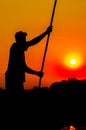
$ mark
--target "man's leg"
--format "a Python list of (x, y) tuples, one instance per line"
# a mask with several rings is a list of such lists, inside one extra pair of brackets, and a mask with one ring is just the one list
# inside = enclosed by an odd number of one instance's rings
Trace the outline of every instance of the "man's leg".
[(20, 92), (23, 91), (24, 91), (24, 89), (23, 82), (17, 82), (15, 88), (16, 90)]

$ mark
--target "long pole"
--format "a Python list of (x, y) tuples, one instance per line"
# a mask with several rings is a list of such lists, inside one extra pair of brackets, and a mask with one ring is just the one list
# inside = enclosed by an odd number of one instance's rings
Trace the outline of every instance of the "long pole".
[[(50, 33), (49, 33), (47, 38), (46, 45), (43, 58), (41, 69), (41, 71), (43, 71), (45, 60), (48, 47), (49, 40), (50, 36)], [(53, 10), (51, 19), (50, 24), (51, 27), (53, 22), (55, 10), (56, 6), (57, 0), (55, 0)], [(42, 77), (40, 77), (39, 82), (38, 88), (39, 87), (40, 89), (41, 85)]]

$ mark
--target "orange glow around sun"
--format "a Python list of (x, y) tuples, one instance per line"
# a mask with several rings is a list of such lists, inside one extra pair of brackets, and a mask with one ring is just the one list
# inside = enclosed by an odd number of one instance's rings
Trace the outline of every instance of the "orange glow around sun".
[(67, 67), (72, 69), (76, 69), (80, 67), (81, 67), (82, 63), (83, 65), (83, 60), (81, 56), (79, 54), (73, 53), (69, 53), (71, 54), (66, 55), (64, 59), (64, 62)]

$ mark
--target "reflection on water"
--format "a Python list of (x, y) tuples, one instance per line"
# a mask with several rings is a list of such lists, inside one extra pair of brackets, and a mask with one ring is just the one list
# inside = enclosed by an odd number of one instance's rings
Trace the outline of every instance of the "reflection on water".
[(63, 130), (86, 130), (86, 126), (81, 126), (80, 128), (73, 126), (75, 125), (71, 125), (69, 126), (65, 126), (60, 129)]

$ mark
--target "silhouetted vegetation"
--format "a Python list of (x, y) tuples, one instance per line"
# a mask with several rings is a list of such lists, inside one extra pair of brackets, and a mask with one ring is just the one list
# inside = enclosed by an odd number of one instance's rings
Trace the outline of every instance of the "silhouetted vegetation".
[[(34, 124), (37, 129), (42, 129), (39, 127), (39, 121), (43, 129), (56, 129), (60, 130), (62, 127), (71, 125), (71, 122), (75, 127), (80, 128), (86, 126), (86, 109), (85, 105), (86, 99), (86, 80), (69, 79), (68, 81), (62, 80), (64, 81), (58, 82), (56, 82), (52, 83), (50, 87), (44, 87), (42, 88), (34, 87), (34, 89), (20, 92), (14, 92), (0, 89), (0, 97), (11, 97), (8, 99), (13, 100), (20, 101), (22, 102), (20, 106), (23, 107), (25, 107), (26, 115), (28, 116), (28, 120)], [(31, 111), (31, 116), (30, 114)], [(36, 123), (37, 121), (38, 123)]]
[(9, 95), (14, 93), (14, 95), (20, 94), (29, 96), (48, 96), (61, 97), (65, 97), (63, 98), (68, 97), (73, 97), (71, 98), (75, 97), (79, 97), (82, 98), (86, 96), (86, 82), (85, 78), (84, 80), (71, 79), (67, 80), (69, 81), (63, 80), (60, 82), (56, 82), (52, 83), (50, 87), (48, 88), (49, 87), (44, 87), (40, 88), (36, 86), (32, 89), (28, 90), (20, 91), (16, 90), (12, 91), (14, 90), (6, 90), (0, 89), (0, 95), (4, 95), (8, 94)]

